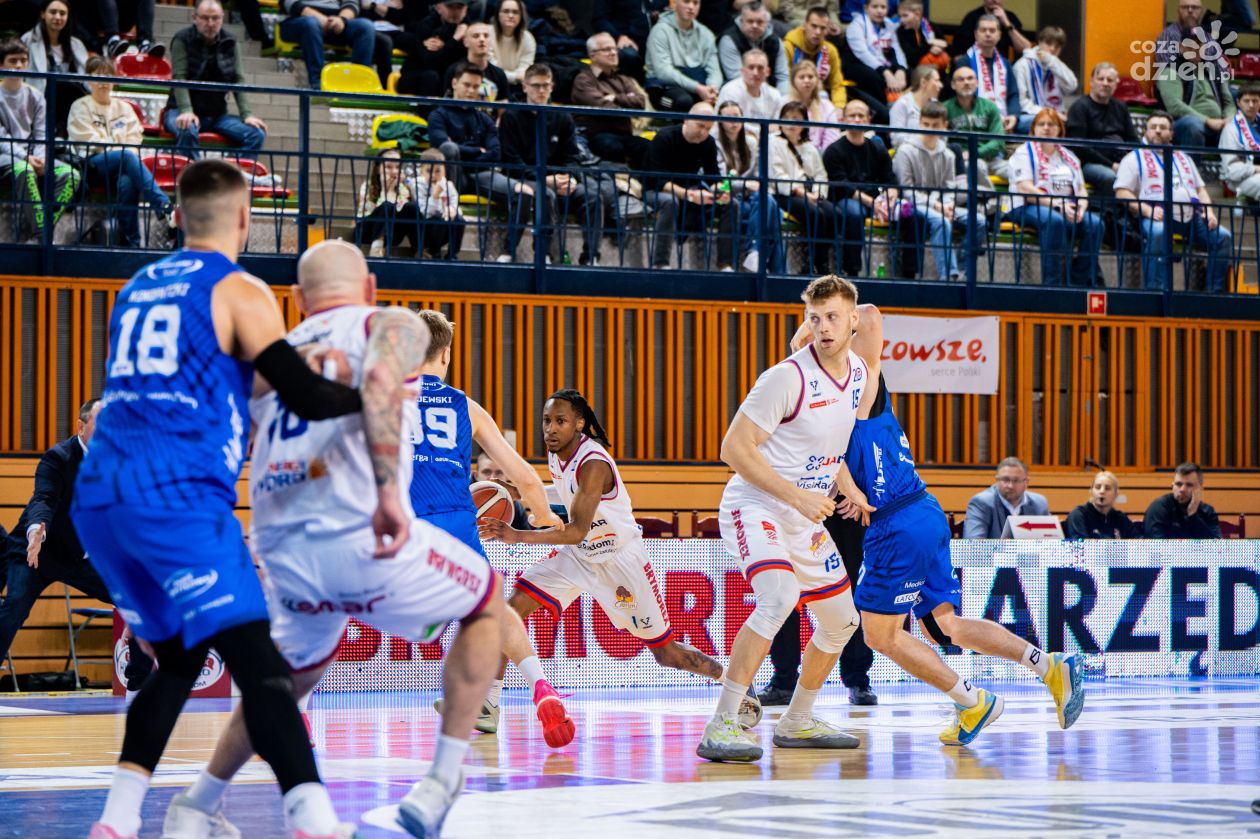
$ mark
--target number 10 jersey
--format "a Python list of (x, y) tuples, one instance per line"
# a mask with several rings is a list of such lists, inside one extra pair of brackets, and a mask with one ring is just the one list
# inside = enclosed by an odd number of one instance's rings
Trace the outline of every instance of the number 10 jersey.
[(83, 509), (120, 505), (177, 510), (231, 510), (236, 500), (236, 484), (244, 457), (248, 429), (247, 406), (253, 380), (253, 367), (221, 352), (213, 321), (210, 297), (218, 283), (241, 268), (218, 252), (183, 250), (143, 268), (126, 283), (116, 298), (111, 316), (106, 381), (90, 455), (85, 459), (76, 483), (76, 504)]

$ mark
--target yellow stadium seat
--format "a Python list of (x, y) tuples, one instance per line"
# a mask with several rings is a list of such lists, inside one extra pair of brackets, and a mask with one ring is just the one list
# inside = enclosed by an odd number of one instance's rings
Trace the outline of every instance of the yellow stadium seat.
[(335, 62), (324, 65), (320, 77), (320, 85), (323, 92), (346, 94), (380, 94), (385, 92), (376, 73), (372, 68), (348, 62)]
[(1005, 188), (1009, 187), (1009, 183), (1007, 179), (995, 174), (991, 174), (988, 176), (991, 183), (994, 187)]
[(638, 132), (638, 136), (644, 139), (649, 141), (653, 140), (656, 135), (656, 131), (652, 129), (649, 129)]
[(412, 123), (427, 127), (427, 120), (412, 114), (400, 113), (391, 114), (379, 114), (373, 118), (371, 130), (371, 147), (375, 149), (389, 149), (396, 148), (399, 143), (395, 140), (378, 140), (379, 127), (386, 122), (405, 122)]
[(397, 84), (401, 77), (400, 71), (392, 71), (387, 80), (386, 91), (392, 94), (397, 94)]
[(275, 25), (273, 36), (275, 47), (282, 53), (291, 53), (298, 50), (298, 44), (295, 42), (290, 42), (282, 37), (279, 25)]

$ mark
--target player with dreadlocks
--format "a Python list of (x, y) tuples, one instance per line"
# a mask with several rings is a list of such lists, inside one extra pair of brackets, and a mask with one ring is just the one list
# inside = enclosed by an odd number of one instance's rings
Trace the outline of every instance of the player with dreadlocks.
[[(717, 680), (722, 677), (723, 665), (698, 650), (673, 638), (666, 607), (645, 549), (626, 488), (608, 449), (610, 445), (603, 427), (585, 398), (577, 390), (565, 389), (552, 394), (543, 407), (543, 434), (552, 482), (568, 511), (568, 525), (546, 530), (520, 531), (497, 519), (485, 518), (479, 523), (481, 537), (511, 543), (545, 544), (557, 546), (545, 561), (534, 564), (521, 577), (508, 604), (523, 618), (542, 606), (556, 617), (584, 592), (590, 592), (614, 625), (642, 640), (660, 664)], [(751, 690), (739, 710), (740, 722), (751, 727), (761, 718), (761, 708)]]

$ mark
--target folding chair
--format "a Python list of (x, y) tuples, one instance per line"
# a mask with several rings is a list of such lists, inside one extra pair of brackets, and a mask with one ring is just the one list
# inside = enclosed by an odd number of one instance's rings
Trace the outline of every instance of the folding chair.
[[(81, 633), (91, 625), (93, 620), (98, 618), (105, 619), (112, 619), (113, 609), (87, 607), (75, 608), (72, 604), (69, 585), (63, 585), (67, 614), (67, 624), (69, 640), (69, 653), (67, 657), (65, 667), (73, 666), (75, 690), (80, 689), (79, 657), (77, 653), (77, 641)], [(76, 616), (86, 618), (83, 622), (77, 625), (73, 622)], [(106, 659), (98, 657), (83, 660), (113, 661), (112, 657)]]

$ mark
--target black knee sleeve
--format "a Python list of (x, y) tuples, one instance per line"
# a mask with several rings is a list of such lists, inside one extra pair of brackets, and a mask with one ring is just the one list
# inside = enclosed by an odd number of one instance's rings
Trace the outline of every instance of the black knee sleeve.
[(211, 642), (221, 655), (233, 679), (240, 689), (242, 709), (247, 730), (255, 750), (273, 769), (283, 793), (303, 783), (316, 783), (320, 780), (307, 734), (297, 707), (294, 685), (288, 666), (270, 638), (268, 621), (257, 621), (230, 629), (214, 637)]
[(177, 637), (154, 645), (160, 669), (148, 679), (129, 709), (120, 761), (137, 764), (151, 772), (156, 768), (188, 696), (204, 665), (209, 644), (201, 644), (191, 650), (185, 649), (181, 640)]
[(930, 612), (921, 619), (922, 626), (928, 635), (939, 645), (943, 647), (948, 647), (953, 646), (952, 640), (942, 629)]

